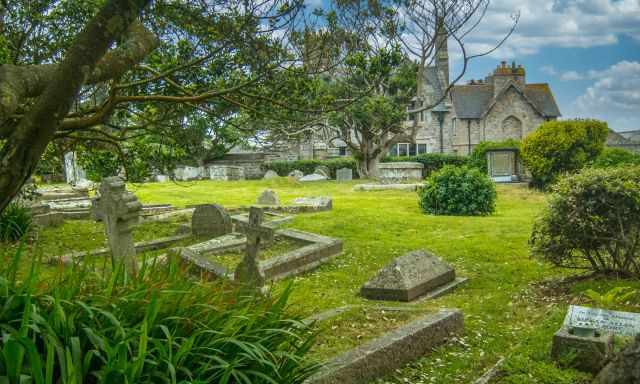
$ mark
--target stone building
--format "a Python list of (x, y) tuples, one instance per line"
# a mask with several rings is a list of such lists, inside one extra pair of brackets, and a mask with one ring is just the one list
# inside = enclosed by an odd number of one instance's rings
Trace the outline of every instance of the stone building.
[(424, 105), (433, 105), (439, 102), (434, 108), (409, 116), (408, 127), (417, 124), (417, 133), (414, 143), (401, 143), (390, 149), (392, 155), (410, 155), (433, 152), (453, 153), (464, 155), (469, 154), (475, 145), (483, 141), (503, 141), (509, 139), (520, 140), (545, 121), (558, 119), (560, 112), (548, 83), (527, 83), (525, 68), (514, 62), (510, 65), (503, 61), (484, 80), (471, 80), (465, 85), (454, 85), (449, 88), (449, 61), (446, 33), (438, 37), (435, 65), (425, 68), (422, 94), (417, 96), (409, 109), (415, 109)]

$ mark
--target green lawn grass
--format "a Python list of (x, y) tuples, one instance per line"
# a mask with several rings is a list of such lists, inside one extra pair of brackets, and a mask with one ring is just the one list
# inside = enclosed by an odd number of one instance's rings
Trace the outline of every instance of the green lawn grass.
[[(527, 243), (535, 217), (545, 205), (545, 195), (520, 185), (499, 185), (496, 214), (485, 217), (426, 216), (419, 210), (416, 193), (399, 191), (353, 192), (351, 187), (359, 181), (338, 184), (334, 182), (302, 183), (283, 178), (269, 180), (233, 182), (204, 181), (181, 183), (156, 183), (128, 186), (145, 203), (169, 203), (179, 206), (202, 203), (217, 203), (227, 207), (251, 205), (265, 188), (275, 189), (284, 204), (303, 196), (332, 196), (333, 211), (299, 215), (287, 226), (343, 239), (344, 253), (312, 272), (276, 284), (275, 290), (281, 289), (292, 280), (295, 288), (291, 300), (291, 308), (308, 316), (348, 304), (358, 306), (332, 319), (320, 323), (321, 339), (313, 353), (318, 359), (325, 359), (375, 337), (416, 317), (443, 308), (458, 308), (465, 313), (465, 334), (379, 383), (470, 383), (503, 356), (508, 357), (501, 383), (580, 383), (589, 381), (585, 375), (558, 367), (549, 358), (551, 336), (560, 326), (570, 300), (580, 300), (583, 290), (621, 285), (640, 288), (637, 282), (605, 280), (586, 281), (576, 285), (562, 296), (546, 295), (534, 286), (541, 281), (566, 276), (565, 272), (530, 257)], [(432, 251), (454, 266), (458, 275), (470, 278), (466, 285), (441, 298), (412, 305), (366, 301), (358, 296), (359, 287), (390, 260), (409, 251), (423, 248)], [(61, 229), (43, 229), (39, 238), (39, 248), (54, 252), (72, 248), (104, 246), (100, 225), (87, 222), (69, 222)], [(138, 230), (138, 240), (167, 235), (161, 224), (155, 223), (147, 229)], [(375, 309), (377, 305), (410, 306), (411, 311), (391, 312)]]

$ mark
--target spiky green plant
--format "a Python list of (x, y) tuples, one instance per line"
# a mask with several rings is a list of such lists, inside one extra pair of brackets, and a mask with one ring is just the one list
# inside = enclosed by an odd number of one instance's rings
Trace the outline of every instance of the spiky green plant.
[(0, 355), (0, 382), (19, 383), (200, 383), (301, 383), (316, 371), (318, 366), (305, 357), (316, 337), (300, 319), (289, 315), (286, 306), (290, 290), (272, 299), (257, 297), (242, 297), (222, 285), (214, 285), (192, 280), (172, 262), (167, 265), (145, 265), (137, 276), (132, 277), (123, 272), (122, 264), (109, 271), (93, 266), (77, 267), (70, 271), (41, 282), (35, 263), (27, 275), (19, 280), (20, 251), (0, 276), (0, 329), (2, 340)]

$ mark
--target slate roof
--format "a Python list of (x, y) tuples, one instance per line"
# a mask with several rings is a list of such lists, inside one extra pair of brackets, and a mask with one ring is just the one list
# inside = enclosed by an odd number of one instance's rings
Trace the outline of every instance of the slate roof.
[[(457, 85), (451, 88), (451, 97), (458, 118), (469, 119), (479, 119), (495, 101), (493, 97), (494, 92), (492, 84), (475, 84), (473, 85)], [(560, 116), (560, 112), (549, 86), (545, 83), (539, 84), (526, 84), (523, 92), (525, 97), (534, 105), (535, 109), (542, 113), (546, 117), (556, 117)]]

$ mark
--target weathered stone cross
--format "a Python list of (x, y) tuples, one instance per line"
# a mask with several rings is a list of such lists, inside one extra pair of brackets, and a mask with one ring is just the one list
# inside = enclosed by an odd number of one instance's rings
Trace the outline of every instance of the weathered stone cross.
[(239, 282), (244, 286), (249, 288), (260, 289), (264, 286), (265, 280), (264, 274), (260, 268), (258, 257), (260, 244), (271, 234), (271, 230), (262, 226), (263, 216), (263, 209), (256, 207), (250, 207), (249, 222), (246, 228), (246, 232), (247, 242), (245, 255), (243, 259), (238, 265), (235, 271), (234, 279)]
[(100, 196), (97, 202), (98, 211), (102, 215), (109, 244), (114, 259), (123, 259), (134, 273), (137, 269), (137, 261), (135, 257), (136, 253), (132, 233), (133, 226), (137, 224), (139, 220), (139, 216), (142, 206), (135, 195), (126, 191), (124, 181), (119, 177), (108, 177), (103, 180), (99, 188)]

